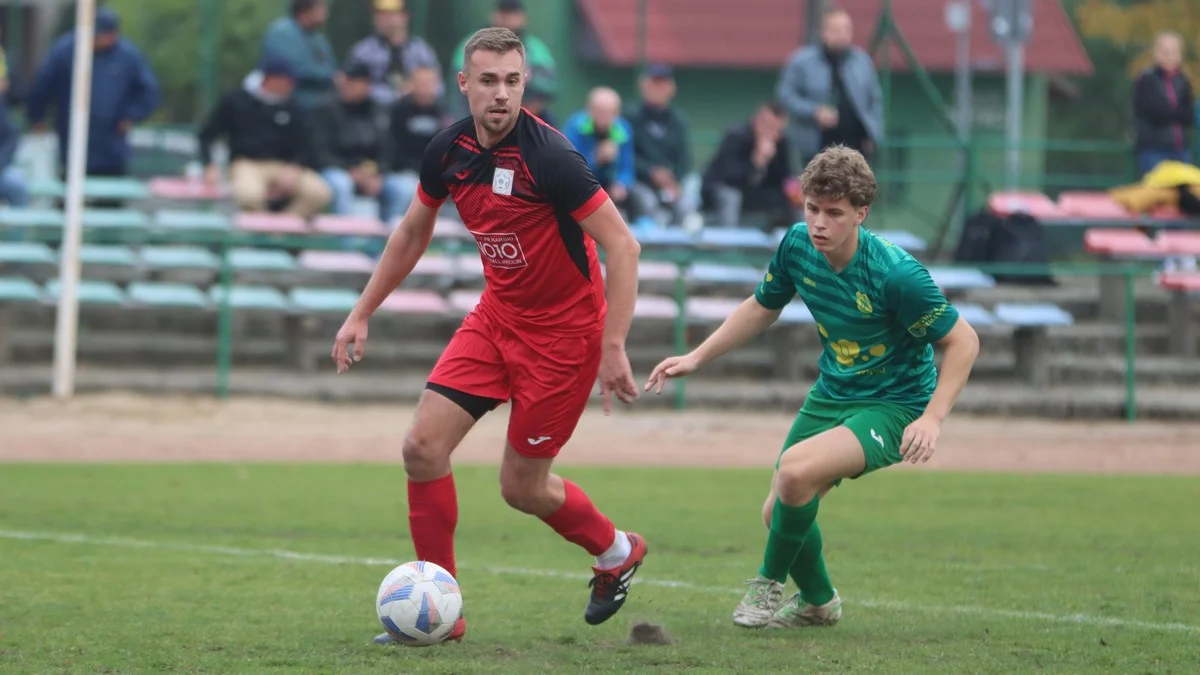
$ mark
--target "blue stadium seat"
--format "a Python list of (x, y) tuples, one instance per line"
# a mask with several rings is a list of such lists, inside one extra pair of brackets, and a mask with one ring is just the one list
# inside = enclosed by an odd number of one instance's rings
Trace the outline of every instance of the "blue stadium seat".
[(82, 220), (83, 228), (90, 229), (143, 230), (147, 229), (149, 225), (149, 220), (142, 212), (129, 209), (84, 209)]
[(746, 266), (737, 266), (708, 263), (694, 263), (686, 275), (690, 282), (701, 284), (736, 285), (756, 285), (762, 280), (763, 272), (752, 267)]
[(48, 228), (53, 227), (62, 228), (65, 215), (61, 210), (34, 208), (7, 208), (0, 208), (0, 225), (15, 228)]
[(147, 267), (156, 269), (218, 270), (222, 262), (212, 252), (202, 247), (188, 246), (144, 246), (140, 252), (140, 258)]
[(994, 315), (986, 309), (980, 305), (972, 303), (953, 303), (959, 313), (960, 317), (973, 327), (990, 326), (996, 324), (996, 319)]
[[(229, 303), (234, 310), (247, 310), (286, 311), (289, 307), (289, 303), (282, 293), (273, 287), (252, 285), (235, 285), (230, 288)], [(209, 294), (213, 303), (218, 306), (223, 302), (225, 295), (224, 288), (218, 285), (213, 287)]]
[(274, 249), (240, 248), (229, 251), (230, 264), (235, 271), (293, 271), (298, 269), (297, 261), (285, 251)]
[(633, 231), (635, 237), (642, 245), (663, 247), (672, 246), (692, 246), (695, 242), (694, 237), (682, 228), (676, 227), (637, 228)]
[(137, 263), (137, 258), (131, 249), (125, 246), (109, 245), (99, 245), (83, 244), (80, 249), (80, 260), (83, 265), (113, 267), (134, 267)]
[(291, 290), (289, 299), (295, 311), (313, 313), (348, 313), (358, 301), (359, 293), (347, 289), (300, 287)]
[(160, 229), (172, 231), (187, 231), (191, 230), (212, 231), (222, 231), (231, 229), (231, 220), (220, 212), (211, 211), (159, 210), (154, 217), (154, 226)]
[(929, 267), (928, 270), (935, 284), (944, 291), (956, 291), (991, 288), (996, 285), (994, 278), (977, 270), (951, 267)]
[(803, 302), (798, 299), (794, 299), (782, 310), (779, 321), (785, 324), (815, 324), (815, 320), (810, 310)]
[(45, 244), (33, 242), (0, 242), (0, 264), (43, 265), (57, 265), (57, 256), (53, 250)]
[[(149, 197), (149, 189), (137, 179), (114, 177), (85, 177), (83, 189), (85, 199), (102, 199), (141, 200)], [(31, 181), (28, 188), (31, 196), (38, 197), (51, 197), (60, 198), (65, 196), (65, 182), (54, 178)]]
[(41, 298), (41, 290), (37, 284), (28, 279), (17, 277), (0, 277), (0, 303), (11, 302), (35, 302)]
[(188, 284), (168, 282), (135, 282), (130, 284), (127, 290), (130, 301), (143, 305), (154, 307), (176, 307), (201, 309), (209, 306), (208, 298), (196, 287)]
[[(77, 297), (79, 304), (108, 305), (120, 305), (125, 303), (126, 296), (117, 285), (110, 282), (88, 279), (83, 279), (79, 281)], [(57, 302), (59, 295), (59, 280), (52, 280), (46, 283), (46, 296), (52, 301)]]
[(1035, 327), (1064, 326), (1073, 324), (1073, 316), (1058, 306), (1050, 303), (997, 303), (994, 309), (995, 316), (1001, 323), (1017, 327)]
[(709, 227), (701, 230), (696, 237), (697, 244), (709, 248), (773, 250), (777, 244), (770, 235), (760, 230), (751, 228)]

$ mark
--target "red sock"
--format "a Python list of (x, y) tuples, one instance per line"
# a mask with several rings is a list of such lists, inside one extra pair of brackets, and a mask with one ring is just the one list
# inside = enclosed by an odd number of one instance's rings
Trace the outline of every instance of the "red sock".
[(408, 481), (408, 493), (410, 533), (418, 559), (435, 563), (446, 569), (452, 575), (457, 576), (454, 554), (454, 535), (458, 518), (457, 498), (453, 474), (428, 482)]
[(585, 493), (577, 485), (563, 479), (566, 497), (562, 506), (552, 514), (544, 518), (544, 522), (565, 539), (585, 549), (591, 555), (598, 556), (606, 551), (613, 543), (615, 536), (614, 524), (596, 508)]

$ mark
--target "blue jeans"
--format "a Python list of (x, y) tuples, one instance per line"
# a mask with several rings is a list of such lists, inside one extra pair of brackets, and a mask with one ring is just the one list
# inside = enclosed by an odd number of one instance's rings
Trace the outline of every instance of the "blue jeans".
[(1182, 162), (1191, 163), (1191, 153), (1185, 150), (1181, 151), (1141, 150), (1136, 153), (1137, 167), (1139, 174), (1139, 178), (1143, 177), (1155, 168), (1160, 162), (1169, 160)]
[(22, 171), (16, 167), (10, 166), (0, 172), (0, 200), (13, 207), (23, 207), (29, 205), (29, 196), (25, 179)]
[[(403, 215), (415, 193), (418, 179), (415, 174), (392, 174), (385, 176), (378, 199), (379, 208), (378, 217), (387, 224), (396, 217)], [(337, 215), (348, 215), (352, 213), (355, 195), (355, 187), (353, 179), (348, 171), (335, 167), (322, 170), (322, 177), (329, 185), (332, 191), (331, 212)]]

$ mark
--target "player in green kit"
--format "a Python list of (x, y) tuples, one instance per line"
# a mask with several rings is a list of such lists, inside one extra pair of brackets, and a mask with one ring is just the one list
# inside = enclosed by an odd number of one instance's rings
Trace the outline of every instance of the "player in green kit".
[[(781, 242), (758, 289), (706, 340), (689, 354), (668, 358), (654, 369), (645, 388), (660, 393), (667, 378), (685, 376), (760, 333), (776, 321), (784, 307), (798, 294), (814, 316), (823, 349), (819, 361), (820, 376), (808, 394), (783, 447), (763, 513), (769, 532), (762, 565), (732, 617), (737, 626), (782, 628), (834, 624), (841, 618), (841, 601), (828, 576), (822, 554), (822, 536), (815, 519), (826, 492), (846, 478), (852, 479), (903, 461), (927, 461), (933, 453), (941, 427), (966, 382), (978, 352), (978, 337), (934, 284), (927, 270), (907, 253), (862, 227), (877, 191), (875, 178), (861, 153), (837, 145), (815, 156), (800, 179), (805, 195), (806, 222), (795, 225)], [(789, 575), (801, 591), (785, 602), (783, 589)], [(934, 362), (934, 343), (944, 350), (940, 373)]]

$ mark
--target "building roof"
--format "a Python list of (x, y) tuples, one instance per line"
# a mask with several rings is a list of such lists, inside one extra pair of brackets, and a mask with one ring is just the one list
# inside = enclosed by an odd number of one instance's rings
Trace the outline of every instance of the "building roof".
[[(630, 66), (639, 64), (639, 8), (646, 5), (646, 59), (684, 67), (778, 68), (802, 41), (806, 31), (806, 3), (789, 0), (576, 0), (583, 18), (590, 28), (601, 58), (613, 65)], [(1033, 3), (1035, 28), (1026, 50), (1026, 67), (1029, 71), (1062, 75), (1090, 75), (1094, 70), (1080, 39), (1060, 1), (1040, 0)], [(896, 21), (922, 65), (934, 72), (951, 71), (955, 67), (956, 36), (947, 29), (944, 17), (946, 0), (901, 0), (892, 3)], [(1004, 52), (991, 37), (987, 13), (973, 1), (973, 28), (971, 41), (972, 65), (978, 70), (1004, 70)], [(841, 0), (837, 4), (851, 14), (855, 24), (855, 44), (866, 48), (877, 23), (883, 0)], [(898, 47), (892, 48), (891, 63), (895, 71), (909, 68)]]

